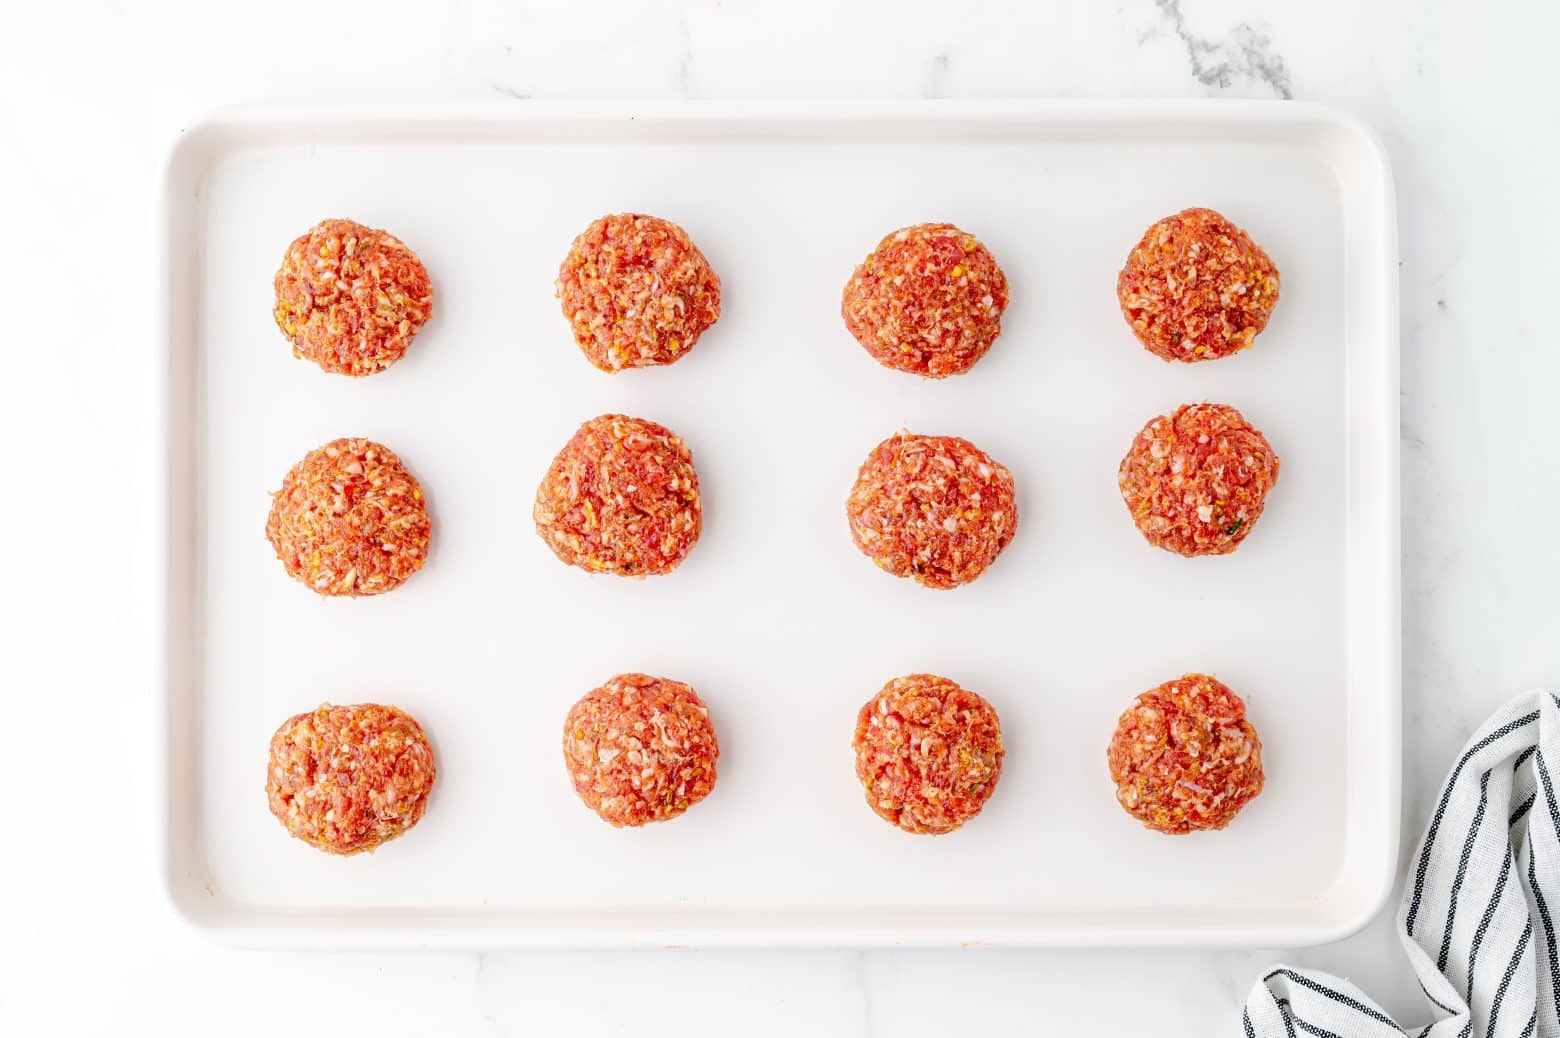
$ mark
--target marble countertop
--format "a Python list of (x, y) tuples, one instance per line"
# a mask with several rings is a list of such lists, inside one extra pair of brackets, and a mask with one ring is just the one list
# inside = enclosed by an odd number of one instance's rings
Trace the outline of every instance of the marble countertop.
[(1411, 849), (1449, 756), (1494, 705), (1525, 686), (1560, 683), (1556, 481), (1540, 465), (1560, 356), (1542, 313), (1560, 281), (1560, 202), (1553, 188), (1560, 106), (1551, 71), (1560, 7), (1534, 2), (1493, 10), (1469, 4), (1172, 0), (971, 3), (716, 0), (436, 4), (407, 0), (339, 6), (296, 0), (241, 6), (181, 2), (147, 5), (108, 1), (13, 5), (0, 14), (0, 284), (8, 288), (5, 432), (9, 501), (3, 511), (11, 616), (5, 628), (8, 807), (0, 881), (0, 1032), (109, 1034), (133, 1020), (159, 1021), (167, 1033), (371, 1032), (377, 1034), (710, 1034), (850, 1036), (1036, 1031), (1093, 1034), (1101, 1017), (1169, 1036), (1238, 1033), (1238, 1004), (1262, 967), (1278, 957), (1351, 976), (1401, 1018), (1419, 1017), (1419, 992), (1396, 948), (1389, 909), (1361, 934), (1327, 948), (1217, 952), (271, 953), (218, 948), (176, 921), (158, 898), (152, 819), (157, 575), (154, 571), (158, 344), (154, 339), (153, 192), (166, 143), (196, 115), (231, 102), (496, 98), (1228, 96), (1313, 99), (1358, 113), (1382, 133), (1398, 176), (1402, 253), (1405, 758), (1404, 853)]

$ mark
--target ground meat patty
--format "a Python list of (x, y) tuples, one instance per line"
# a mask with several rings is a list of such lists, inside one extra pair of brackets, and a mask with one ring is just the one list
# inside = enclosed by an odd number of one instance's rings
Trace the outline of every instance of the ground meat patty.
[(565, 721), (562, 747), (571, 782), (580, 798), (604, 820), (616, 827), (633, 826), (675, 818), (710, 793), (715, 783), (719, 748), (707, 708), (690, 686), (677, 681), (640, 674), (619, 674), (575, 703)]
[(666, 220), (640, 214), (616, 214), (599, 218), (575, 239), (560, 269), (555, 289), (580, 350), (595, 367), (611, 373), (630, 368), (669, 364), (687, 354), (699, 338), (721, 315), (721, 282), (682, 227)]
[(990, 565), (1013, 538), (1018, 520), (1012, 472), (967, 440), (955, 437), (917, 435), (901, 431), (875, 447), (863, 464), (845, 505), (852, 536), (857, 547), (881, 568), (899, 577), (909, 576), (928, 588), (947, 589), (973, 581)]
[(1254, 338), (1265, 327), (1279, 296), (1279, 272), (1267, 254), (1242, 230), (1214, 210), (1193, 207), (1153, 224), (1130, 253), (1118, 279), (1118, 299), (1123, 313), (1136, 336), (1149, 351), (1164, 359), (1191, 362), (1223, 357), (1252, 347)]
[(1278, 478), (1280, 463), (1262, 433), (1251, 426), (1233, 406), (1206, 403), (1180, 406), (1172, 415), (1154, 418), (1143, 427), (1121, 463), (1118, 475), (1120, 490), (1134, 521), (1149, 543), (1184, 556), (1215, 555), (1232, 553), (1249, 533), (1263, 512), (1266, 496)]
[(583, 424), (552, 462), (537, 491), (533, 512), (538, 534), (561, 561), (587, 570), (635, 577), (668, 573), (681, 563), (701, 534), (702, 512), (698, 481), (689, 449), (680, 438), (656, 422), (608, 413)]
[(1260, 793), (1264, 784), (1260, 742), (1253, 726), (1245, 718), (1245, 704), (1230, 688), (1209, 675), (1189, 674), (1140, 695), (1119, 720), (1106, 756), (1119, 803), (1148, 828), (1171, 835), (1225, 827), (1247, 802)]
[(274, 278), (276, 323), (293, 345), (295, 356), (310, 359), (329, 372), (361, 377), (379, 372), (399, 360), (432, 311), (432, 289), (425, 267), (411, 249), (389, 233), (340, 218), (321, 222), (290, 245)]
[(912, 834), (942, 834), (951, 832), (978, 814), (997, 786), (1005, 753), (998, 716), (987, 700), (946, 678), (927, 674), (915, 674), (891, 680), (860, 709), (853, 741), (857, 776), (863, 784), (868, 804), (879, 816)]
[(975, 237), (950, 224), (925, 223), (904, 228), (887, 235), (857, 268), (844, 289), (841, 310), (847, 328), (863, 347), (884, 366), (935, 378), (967, 372), (990, 348), (1000, 332), (1000, 319), (1009, 299), (1006, 277), (989, 251)]
[(275, 492), (266, 527), (267, 538), (289, 574), (320, 594), (330, 596), (369, 596), (395, 589), (422, 567), (428, 552), (431, 526), (420, 485), (395, 454), (378, 443), (362, 438), (341, 438), (310, 452), (288, 472), (279, 491)]
[(326, 704), (312, 712), (299, 714), (284, 722), (271, 739), (266, 790), (271, 811), (292, 835), (326, 852), (345, 855), (371, 851), (414, 826), (423, 816), (436, 772), (431, 746), (419, 723), (396, 707), (373, 704), (334, 706)]

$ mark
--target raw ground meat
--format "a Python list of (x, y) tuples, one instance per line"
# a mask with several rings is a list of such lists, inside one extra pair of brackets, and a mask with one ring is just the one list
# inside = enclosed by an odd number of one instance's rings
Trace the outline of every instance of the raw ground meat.
[(1228, 687), (1209, 675), (1189, 674), (1140, 695), (1120, 718), (1106, 755), (1120, 805), (1147, 827), (1169, 835), (1224, 828), (1264, 786), (1260, 740), (1246, 716), (1245, 703)]
[(423, 817), (436, 772), (431, 746), (419, 723), (397, 707), (372, 704), (326, 706), (294, 716), (281, 725), (271, 739), (266, 789), (271, 812), (292, 835), (328, 853), (348, 855), (372, 850), (407, 831)]
[(1121, 463), (1118, 475), (1119, 489), (1136, 524), (1150, 544), (1185, 556), (1218, 555), (1233, 552), (1246, 537), (1263, 512), (1266, 496), (1278, 479), (1280, 463), (1262, 433), (1251, 426), (1233, 406), (1205, 403), (1180, 406), (1172, 415), (1156, 417), (1144, 426)]
[(276, 323), (293, 345), (295, 356), (311, 360), (328, 372), (357, 376), (373, 375), (398, 361), (432, 312), (432, 288), (424, 266), (412, 250), (391, 234), (341, 218), (323, 221), (291, 244), (274, 279)]
[(891, 680), (859, 712), (854, 737), (855, 769), (871, 809), (881, 817), (909, 833), (937, 835), (952, 832), (980, 812), (998, 784), (1005, 752), (998, 716), (987, 700), (946, 678), (927, 674), (915, 674)]
[(281, 489), (275, 493), (266, 526), (267, 538), (289, 574), (323, 596), (369, 596), (395, 589), (421, 568), (428, 554), (431, 526), (420, 485), (394, 453), (378, 443), (362, 438), (341, 438), (310, 452), (287, 473)]
[(670, 221), (640, 214), (614, 214), (596, 220), (576, 238), (560, 269), (555, 288), (564, 314), (585, 357), (598, 368), (611, 374), (623, 369), (669, 364), (686, 355), (705, 331), (721, 316), (721, 282), (684, 230)]
[(690, 685), (639, 673), (616, 676), (575, 703), (565, 720), (562, 747), (572, 785), (581, 799), (604, 820), (617, 827), (634, 827), (675, 818), (710, 793), (715, 783), (719, 748), (707, 709)]
[(846, 503), (847, 516), (855, 545), (885, 571), (901, 577), (909, 576), (928, 588), (950, 589), (978, 578), (1012, 540), (1018, 520), (1012, 472), (968, 441), (957, 437), (915, 435), (903, 431), (878, 444), (864, 462)]
[(1137, 338), (1151, 352), (1164, 359), (1191, 362), (1221, 358), (1252, 347), (1255, 336), (1263, 330), (1279, 297), (1280, 274), (1268, 255), (1244, 232), (1215, 210), (1192, 207), (1153, 224), (1131, 252), (1118, 278), (1117, 292), (1121, 310)]
[(533, 512), (538, 534), (561, 561), (589, 571), (636, 577), (668, 573), (682, 562), (701, 534), (702, 515), (698, 481), (690, 451), (680, 438), (658, 423), (610, 413), (585, 422), (553, 460), (538, 489)]
[(927, 223), (904, 228), (887, 235), (857, 268), (844, 289), (841, 310), (847, 329), (874, 358), (887, 367), (935, 378), (967, 372), (990, 348), (1000, 333), (1000, 318), (1009, 300), (1007, 280), (988, 249), (972, 236), (950, 224)]

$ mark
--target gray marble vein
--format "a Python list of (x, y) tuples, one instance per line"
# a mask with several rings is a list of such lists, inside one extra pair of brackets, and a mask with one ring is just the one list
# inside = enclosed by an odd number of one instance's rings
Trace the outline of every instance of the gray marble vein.
[(1216, 39), (1200, 35), (1191, 30), (1182, 8), (1182, 0), (1156, 0), (1157, 7), (1168, 21), (1174, 34), (1185, 46), (1192, 76), (1202, 85), (1222, 91), (1240, 84), (1252, 84), (1266, 87), (1276, 97), (1290, 100), (1294, 95), (1289, 73), (1282, 56), (1278, 54), (1268, 33), (1247, 22), (1240, 22), (1230, 29), (1226, 38)]

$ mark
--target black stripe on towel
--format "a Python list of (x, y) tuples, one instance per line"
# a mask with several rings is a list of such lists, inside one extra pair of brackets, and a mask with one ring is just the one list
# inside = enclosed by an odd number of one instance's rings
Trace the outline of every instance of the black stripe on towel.
[(1450, 895), (1445, 924), (1436, 967), (1445, 974), (1455, 922), (1459, 896), (1465, 879), (1473, 847), (1487, 809), (1488, 799), (1488, 785), (1492, 771), (1485, 771), (1480, 778), (1480, 795), (1478, 805), (1464, 842)]
[(1264, 983), (1263, 987), (1267, 991), (1274, 1002), (1284, 1023), (1288, 1038), (1296, 1038), (1295, 1029), (1290, 1010), (1287, 1000), (1282, 1000)]
[(1307, 1022), (1293, 1013), (1292, 1007), (1287, 999), (1279, 998), (1278, 1003), (1287, 1020), (1292, 1018), (1295, 1025), (1315, 1038), (1342, 1038), (1338, 1034)]
[(1484, 938), (1503, 895), (1509, 880), (1512, 861), (1511, 851), (1508, 846), (1506, 856), (1496, 881), (1494, 893), (1480, 921), (1472, 941), (1468, 963), (1465, 987), (1467, 1001), (1471, 1011), (1473, 996), (1476, 963)]
[(1414, 891), (1405, 922), (1405, 930), (1412, 936), (1423, 893), (1424, 885), (1436, 838), (1455, 786), (1462, 771), (1472, 757), (1490, 745), (1533, 723), (1539, 716), (1538, 711), (1533, 711), (1491, 733), (1469, 748), (1459, 759), (1447, 781), (1428, 830), (1415, 873)]
[(1429, 1001), (1448, 1014), (1453, 1016), (1458, 1015), (1458, 1011), (1446, 1005), (1430, 993), (1422, 980), (1418, 982), (1422, 992)]
[[(1560, 1017), (1560, 964), (1557, 960), (1556, 937), (1549, 909), (1537, 883), (1535, 865), (1537, 854), (1536, 842), (1530, 836), (1528, 843), (1529, 862), (1528, 873), (1530, 886), (1544, 927), (1552, 996), (1554, 1000), (1557, 1017)], [(1535, 755), (1536, 766), (1545, 796), (1552, 824), (1555, 828), (1557, 837), (1560, 837), (1560, 808), (1557, 804), (1553, 785), (1546, 764), (1544, 754), (1540, 751)]]
[(1508, 828), (1516, 825), (1532, 808), (1536, 801), (1537, 791), (1533, 791), (1523, 803), (1519, 805), (1509, 817), (1508, 822)]
[(1274, 976), (1282, 975), (1294, 982), (1331, 1000), (1348, 1007), (1370, 1018), (1385, 1024), (1402, 1033), (1402, 1029), (1389, 1017), (1349, 996), (1284, 967), (1280, 967), (1272, 971), (1263, 978), (1264, 984)]
[[(1508, 828), (1515, 825), (1535, 803), (1536, 791), (1511, 814), (1508, 820)], [(1513, 781), (1515, 783), (1517, 773), (1536, 751), (1538, 747), (1536, 743), (1521, 752), (1514, 761), (1512, 769)]]
[(1505, 971), (1492, 1003), (1486, 1033), (1492, 1035), (1496, 1034), (1500, 1008), (1509, 985), (1519, 965), (1522, 956), (1529, 946), (1532, 938), (1532, 922), (1529, 918), (1511, 959)]

